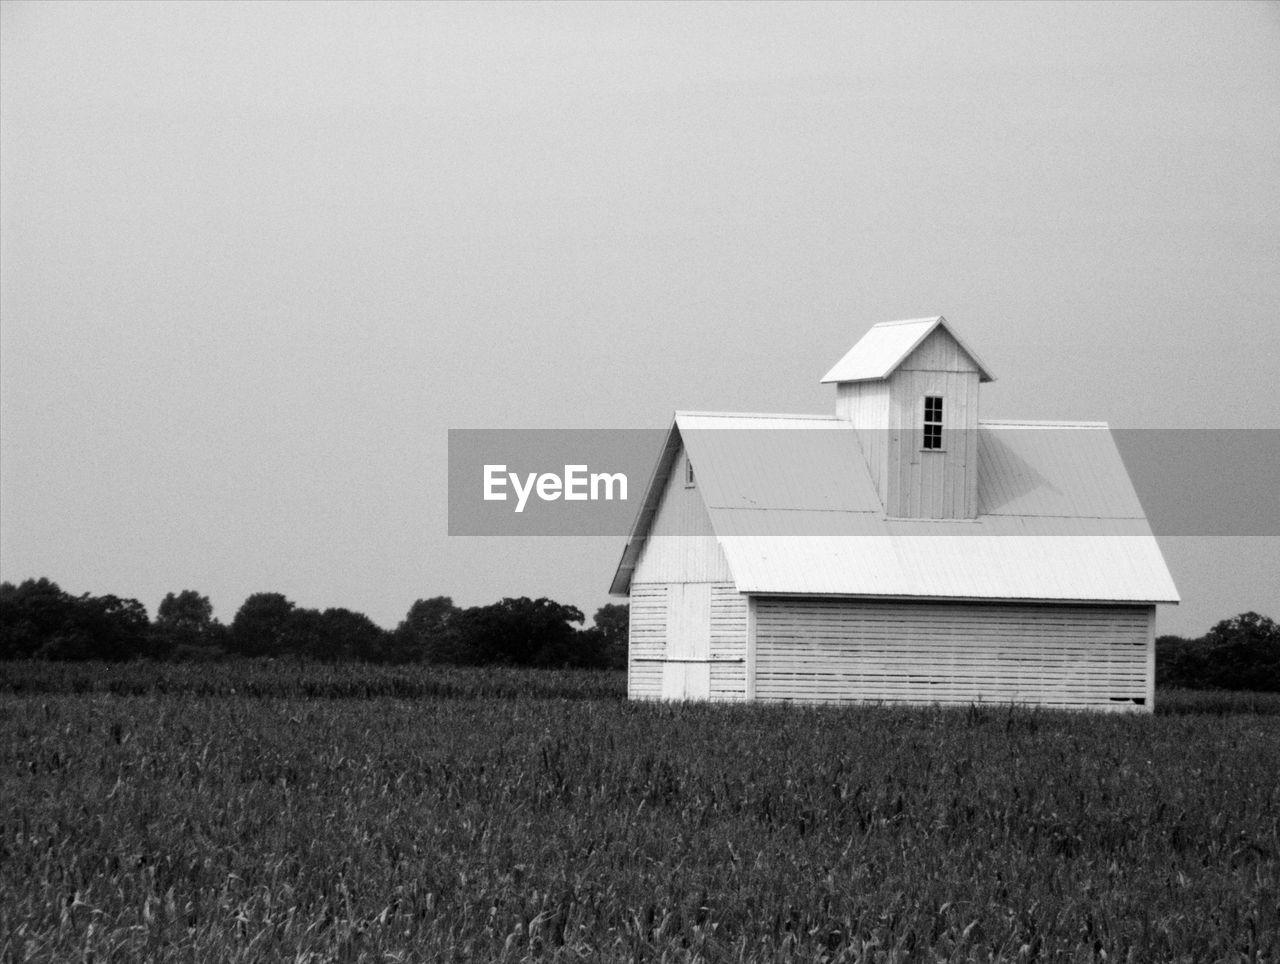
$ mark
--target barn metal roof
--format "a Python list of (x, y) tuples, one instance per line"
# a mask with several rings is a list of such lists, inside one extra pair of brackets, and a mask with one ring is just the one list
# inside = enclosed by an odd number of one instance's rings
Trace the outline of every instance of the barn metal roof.
[(758, 594), (810, 594), (915, 598), (1133, 602), (1178, 602), (1177, 592), (1106, 423), (980, 422), (979, 427), (979, 514), (976, 520), (911, 520), (887, 518), (849, 421), (829, 417), (677, 413), (610, 591), (627, 593), (667, 477), (683, 444), (696, 468), (699, 489), (739, 591)]
[(886, 379), (937, 327), (943, 327), (970, 357), (979, 370), (981, 382), (993, 381), (995, 377), (943, 316), (934, 317), (881, 323), (874, 325), (822, 379), (824, 383)]

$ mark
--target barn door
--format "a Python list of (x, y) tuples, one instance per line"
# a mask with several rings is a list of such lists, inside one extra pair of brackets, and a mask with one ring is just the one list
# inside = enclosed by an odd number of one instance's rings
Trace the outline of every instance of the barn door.
[(710, 665), (711, 584), (673, 584), (668, 587), (667, 604), (666, 660), (663, 677), (663, 699), (707, 700), (710, 695)]

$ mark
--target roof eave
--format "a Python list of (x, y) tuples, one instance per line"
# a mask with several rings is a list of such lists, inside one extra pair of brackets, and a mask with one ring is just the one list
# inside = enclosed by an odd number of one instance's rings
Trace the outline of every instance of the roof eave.
[(797, 591), (777, 591), (748, 589), (742, 591), (744, 595), (758, 597), (791, 597), (926, 602), (987, 603), (1016, 603), (1070, 605), (1178, 605), (1181, 601), (1180, 597), (1160, 598), (1091, 598), (1036, 596), (990, 596), (958, 595), (954, 596), (897, 594), (811, 592)]
[(631, 579), (658, 508), (665, 485), (681, 443), (677, 419), (673, 417), (660, 454), (648, 481), (643, 498), (628, 536), (628, 540), (609, 588), (610, 595), (624, 596), (629, 594)]

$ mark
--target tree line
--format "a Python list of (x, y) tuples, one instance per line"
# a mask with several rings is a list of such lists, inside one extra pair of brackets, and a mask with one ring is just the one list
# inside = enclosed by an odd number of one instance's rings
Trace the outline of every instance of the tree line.
[(1156, 641), (1156, 680), (1158, 686), (1270, 692), (1280, 692), (1280, 626), (1272, 619), (1253, 612), (1247, 612), (1218, 623), (1202, 637), (1191, 639), (1170, 635), (1161, 636)]
[[(0, 659), (125, 660), (139, 657), (179, 661), (215, 660), (235, 656), (404, 664), (413, 663), (546, 667), (623, 668), (626, 664), (629, 607), (614, 603), (598, 609), (589, 628), (580, 609), (547, 599), (507, 598), (489, 605), (461, 609), (446, 595), (415, 601), (395, 630), (385, 630), (363, 614), (342, 608), (319, 610), (300, 607), (279, 593), (265, 592), (249, 595), (228, 626), (215, 619), (209, 598), (192, 589), (165, 595), (153, 621), (140, 601), (113, 596), (71, 595), (46, 578), (0, 584)], [(1156, 640), (1157, 686), (1280, 692), (1280, 628), (1274, 620), (1250, 611), (1220, 622), (1202, 637), (1191, 639), (1166, 634)]]
[(334, 662), (347, 660), (396, 664), (419, 663), (544, 667), (621, 668), (626, 666), (628, 606), (613, 603), (598, 609), (589, 628), (580, 609), (548, 599), (508, 598), (487, 606), (460, 608), (447, 596), (416, 600), (395, 630), (385, 630), (363, 614), (342, 608), (312, 609), (300, 607), (278, 592), (255, 593), (246, 599), (228, 626), (215, 619), (209, 598), (192, 589), (165, 595), (153, 621), (140, 601), (113, 596), (71, 595), (47, 578), (0, 584), (0, 659), (99, 660), (116, 661), (143, 658), (183, 661), (208, 661), (233, 656), (276, 658), (294, 657)]

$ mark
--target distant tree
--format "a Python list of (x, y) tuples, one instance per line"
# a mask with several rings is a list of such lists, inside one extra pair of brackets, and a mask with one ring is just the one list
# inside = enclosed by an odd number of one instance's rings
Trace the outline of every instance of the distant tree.
[(594, 625), (577, 631), (574, 642), (574, 655), (572, 661), (564, 665), (580, 668), (602, 669), (608, 666), (607, 646), (604, 634), (599, 627)]
[(36, 655), (43, 645), (55, 637), (71, 617), (76, 601), (48, 578), (37, 579), (28, 579), (16, 586), (8, 581), (0, 585), (0, 658), (7, 659), (31, 658)]
[(162, 600), (157, 611), (156, 625), (174, 632), (196, 635), (208, 629), (213, 622), (213, 608), (210, 599), (193, 590), (184, 590), (177, 594), (170, 592)]
[(1280, 627), (1270, 618), (1249, 611), (1218, 623), (1205, 636), (1198, 639), (1186, 639), (1175, 636), (1160, 636), (1156, 642), (1157, 685), (1167, 686), (1280, 692)]
[(233, 620), (229, 642), (232, 651), (244, 656), (284, 656), (294, 649), (297, 621), (291, 618), (296, 606), (281, 593), (254, 593), (245, 600)]
[(46, 640), (35, 655), (41, 658), (56, 660), (79, 660), (98, 659), (116, 661), (151, 655), (150, 622), (146, 609), (138, 600), (107, 595), (98, 597), (86, 594), (75, 598), (68, 617), (53, 637)]
[(386, 632), (365, 615), (342, 608), (331, 608), (320, 612), (313, 610), (295, 610), (290, 633), (291, 649), (297, 654), (321, 660), (330, 661), (357, 659), (367, 661), (379, 661), (385, 648)]
[(1219, 622), (1204, 637), (1213, 685), (1226, 689), (1280, 692), (1280, 625), (1271, 619), (1251, 611)]
[(75, 598), (46, 578), (25, 581), (17, 586), (7, 582), (0, 586), (0, 658), (41, 658), (59, 660), (103, 659), (121, 660), (151, 654), (150, 621), (145, 608), (139, 601), (109, 595), (97, 597), (86, 594)]
[(625, 604), (607, 604), (597, 610), (593, 618), (594, 628), (600, 631), (602, 637), (604, 665), (610, 668), (625, 668), (627, 663), (629, 624), (629, 606)]
[(396, 628), (388, 657), (391, 662), (402, 663), (413, 662), (452, 663), (465, 661), (460, 651), (457, 618), (460, 611), (446, 595), (414, 601), (403, 621)]
[(1162, 635), (1156, 639), (1156, 684), (1162, 687), (1186, 687), (1193, 688), (1206, 685), (1207, 669), (1207, 648), (1202, 638), (1190, 639), (1174, 635)]
[(583, 665), (584, 652), (576, 644), (578, 634), (572, 624), (583, 622), (584, 616), (576, 607), (560, 604), (546, 598), (535, 599), (510, 597), (492, 605), (464, 610), (457, 618), (461, 661), (470, 663), (544, 667)]
[(598, 609), (593, 619), (593, 625), (578, 632), (575, 647), (576, 651), (574, 665), (591, 668), (626, 668), (627, 662), (629, 608), (624, 604), (608, 604)]
[(221, 655), (227, 644), (227, 631), (213, 616), (213, 608), (209, 598), (193, 590), (184, 590), (176, 594), (169, 592), (161, 602), (152, 628), (157, 650), (175, 660), (207, 660)]
[[(298, 607), (290, 612), (282, 634), (279, 650), (280, 655), (297, 656), (330, 661), (340, 657), (340, 652), (330, 652), (330, 642), (326, 637), (326, 628), (321, 610)], [(337, 651), (341, 647), (334, 647)]]

